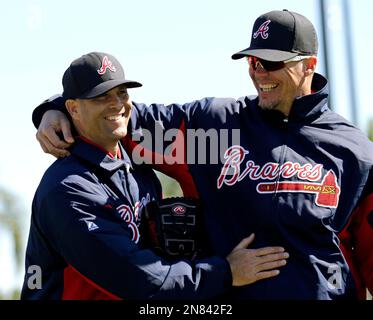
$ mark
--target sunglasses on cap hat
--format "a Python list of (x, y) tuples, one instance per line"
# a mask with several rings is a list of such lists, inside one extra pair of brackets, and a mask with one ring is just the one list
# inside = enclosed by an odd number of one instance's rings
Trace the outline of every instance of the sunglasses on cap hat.
[(250, 65), (253, 69), (255, 72), (259, 66), (260, 66), (267, 71), (276, 71), (281, 69), (284, 68), (287, 63), (301, 61), (309, 58), (312, 56), (297, 56), (288, 60), (274, 62), (276, 61), (270, 61), (262, 59), (252, 56), (248, 56), (247, 58)]

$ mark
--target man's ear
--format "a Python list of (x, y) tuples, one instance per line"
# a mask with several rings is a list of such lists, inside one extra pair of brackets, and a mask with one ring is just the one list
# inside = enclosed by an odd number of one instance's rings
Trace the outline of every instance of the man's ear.
[(306, 71), (307, 75), (313, 74), (315, 72), (317, 63), (317, 58), (316, 56), (312, 56), (306, 60), (305, 67), (306, 65)]
[(65, 106), (71, 117), (71, 118), (76, 120), (79, 119), (79, 105), (77, 101), (78, 100), (68, 99), (65, 102)]

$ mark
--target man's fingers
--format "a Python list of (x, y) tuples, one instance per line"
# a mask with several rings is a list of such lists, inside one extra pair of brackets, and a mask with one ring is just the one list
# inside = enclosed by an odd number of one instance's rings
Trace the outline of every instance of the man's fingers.
[(233, 250), (234, 251), (240, 249), (246, 249), (250, 243), (251, 244), (253, 241), (255, 236), (256, 235), (252, 234), (250, 236), (243, 239), (241, 241)]
[(48, 150), (44, 143), (40, 140), (39, 140), (37, 136), (37, 140), (38, 140), (40, 145), (42, 149), (45, 153), (48, 153)]
[(60, 149), (55, 147), (51, 145), (49, 147), (49, 153), (58, 158), (61, 157), (65, 157), (70, 155), (70, 152), (65, 149)]
[(243, 239), (227, 257), (227, 260), (230, 264), (232, 275), (232, 282), (233, 286), (240, 286), (250, 284), (262, 279), (278, 276), (279, 272), (278, 269), (286, 265), (286, 260), (289, 256), (288, 252), (284, 252), (284, 248), (280, 247), (270, 247), (255, 249), (247, 249), (247, 247), (254, 239), (254, 234), (252, 234), (248, 237)]
[(39, 135), (38, 134), (37, 138), (44, 152), (49, 153), (56, 157), (64, 157), (70, 155), (70, 154), (67, 150), (54, 147), (52, 143), (51, 143), (46, 136), (42, 137)]
[(285, 252), (281, 252), (281, 253), (270, 254), (263, 256), (258, 257), (259, 261), (259, 263), (264, 264), (268, 262), (270, 262), (278, 260), (283, 260), (289, 258), (289, 253)]
[(68, 120), (64, 114), (60, 111), (54, 110), (48, 110), (43, 116), (37, 132), (37, 138), (42, 147), (44, 151), (53, 155), (57, 157), (61, 157), (68, 156), (70, 153), (66, 149), (70, 147), (74, 140), (71, 134), (71, 129), (70, 124)]
[(70, 122), (67, 120), (61, 120), (61, 130), (65, 141), (71, 144), (72, 143), (74, 143), (74, 139), (72, 135), (71, 130)]
[(49, 127), (44, 131), (43, 136), (46, 138), (46, 140), (47, 138), (54, 148), (61, 149), (69, 148), (70, 144), (62, 140), (57, 134), (57, 133), (53, 127)]
[(260, 272), (256, 274), (256, 280), (260, 280), (277, 276), (278, 274), (279, 276), (280, 271), (278, 270), (269, 270), (271, 271), (266, 271)]
[(55, 148), (51, 151), (54, 153), (51, 153), (57, 157), (66, 157), (70, 155), (70, 152), (64, 149), (57, 149)]
[(258, 270), (261, 271), (265, 271), (270, 270), (281, 267), (286, 265), (286, 260), (276, 260), (278, 261), (273, 261), (261, 264), (258, 266)]
[(261, 256), (265, 256), (270, 254), (281, 253), (279, 252), (283, 252), (286, 250), (282, 247), (265, 247), (263, 248), (255, 249), (256, 253), (256, 256), (260, 257)]

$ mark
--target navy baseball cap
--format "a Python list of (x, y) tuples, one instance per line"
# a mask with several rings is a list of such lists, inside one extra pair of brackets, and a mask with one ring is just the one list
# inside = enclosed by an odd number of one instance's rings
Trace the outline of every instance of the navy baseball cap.
[(80, 57), (73, 61), (64, 73), (62, 81), (63, 87), (63, 98), (68, 99), (87, 99), (96, 97), (120, 85), (125, 84), (127, 88), (142, 87), (141, 83), (134, 81), (125, 79), (124, 71), (118, 60), (113, 56), (109, 54), (100, 52), (91, 52)]
[(253, 56), (270, 61), (284, 61), (299, 55), (317, 55), (318, 47), (318, 41), (316, 31), (312, 23), (304, 16), (285, 9), (281, 11), (272, 11), (264, 14), (257, 18), (254, 24), (251, 36), (251, 42), (249, 47), (232, 55), (232, 59), (239, 59), (248, 56)]

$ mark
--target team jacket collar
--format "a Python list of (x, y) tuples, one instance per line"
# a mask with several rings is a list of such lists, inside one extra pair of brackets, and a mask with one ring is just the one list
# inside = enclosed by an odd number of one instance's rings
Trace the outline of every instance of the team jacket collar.
[(294, 122), (310, 122), (314, 119), (319, 117), (323, 113), (329, 110), (327, 105), (328, 93), (328, 84), (326, 78), (319, 74), (315, 72), (312, 84), (312, 94), (297, 98), (295, 100), (289, 115), (289, 121)]
[(122, 167), (128, 168), (132, 168), (132, 164), (130, 159), (120, 143), (119, 144), (122, 159), (116, 159), (111, 157), (106, 153), (102, 150), (95, 146), (81, 139), (76, 139), (76, 141), (73, 145), (70, 150), (71, 154), (107, 171), (115, 171)]

